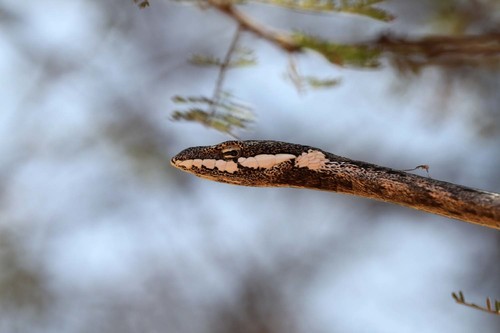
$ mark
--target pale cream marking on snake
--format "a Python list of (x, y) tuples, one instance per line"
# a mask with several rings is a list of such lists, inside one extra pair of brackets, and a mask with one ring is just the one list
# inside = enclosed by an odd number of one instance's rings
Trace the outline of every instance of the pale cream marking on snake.
[(196, 168), (201, 168), (203, 161), (200, 159), (194, 159), (193, 162), (193, 166), (198, 167)]
[(276, 165), (292, 159), (296, 158), (296, 156), (291, 154), (278, 154), (274, 155), (270, 154), (260, 154), (253, 157), (249, 157), (247, 158), (241, 157), (238, 159), (238, 163), (245, 167), (250, 168), (256, 169), (260, 168), (267, 169), (274, 167)]
[(230, 173), (232, 173), (231, 174), (238, 170), (238, 164), (232, 161), (228, 161), (226, 162), (225, 171)]
[(297, 156), (290, 154), (277, 154), (275, 155), (276, 159), (276, 162), (274, 163), (278, 164), (289, 160), (297, 158), (295, 157)]
[[(246, 158), (242, 157), (238, 158), (238, 163), (242, 166), (249, 168), (258, 169), (258, 168), (267, 169), (274, 167), (274, 166), (292, 159), (296, 159), (295, 165), (299, 167), (306, 167), (312, 170), (318, 170), (325, 167), (326, 163), (328, 160), (322, 152), (312, 150), (307, 153), (303, 153), (298, 159), (295, 155), (289, 154), (261, 154), (251, 157)], [(179, 163), (179, 165), (189, 169), (193, 167), (200, 168), (203, 166), (209, 169), (217, 168), (219, 171), (232, 173), (238, 170), (238, 164), (232, 161), (209, 159), (196, 159), (192, 160), (186, 160)]]
[(193, 167), (200, 168), (203, 166), (209, 169), (217, 168), (219, 171), (233, 173), (238, 170), (238, 163), (245, 167), (256, 169), (261, 168), (266, 169), (274, 167), (274, 166), (292, 159), (296, 159), (296, 156), (291, 154), (278, 154), (274, 155), (270, 154), (260, 154), (253, 157), (246, 158), (240, 157), (237, 164), (233, 161), (209, 159), (204, 159), (186, 160), (178, 163), (181, 166), (190, 169)]
[(250, 157), (246, 158), (240, 157), (238, 160), (238, 161), (241, 165), (245, 167), (257, 169), (258, 168), (258, 164), (257, 160), (253, 157)]
[(215, 167), (220, 171), (225, 171), (226, 167), (226, 164), (227, 162), (223, 160), (217, 160), (215, 164)]
[(214, 169), (214, 168), (216, 164), (216, 160), (212, 159), (204, 159), (202, 165), (210, 169)]
[(179, 165), (188, 169), (190, 169), (193, 165), (193, 160), (187, 160), (179, 162)]
[(259, 168), (265, 168), (265, 169), (273, 167), (276, 163), (275, 162), (275, 156), (270, 154), (262, 154), (255, 156), (255, 160), (256, 159), (259, 166)]
[(304, 152), (297, 158), (294, 165), (300, 168), (306, 167), (311, 170), (319, 170), (324, 169), (329, 161), (324, 154), (320, 151), (312, 150), (308, 150), (308, 153)]
[(179, 165), (187, 169), (191, 169), (193, 166), (197, 168), (205, 167), (212, 170), (216, 167), (219, 171), (232, 173), (236, 171), (238, 168), (237, 162), (220, 160), (210, 159), (195, 159), (193, 160), (186, 160), (179, 163)]

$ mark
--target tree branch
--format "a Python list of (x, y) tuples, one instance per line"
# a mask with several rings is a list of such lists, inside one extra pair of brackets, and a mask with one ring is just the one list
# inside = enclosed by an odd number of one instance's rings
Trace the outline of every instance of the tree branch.
[[(254, 21), (236, 8), (232, 0), (206, 0), (209, 5), (231, 18), (243, 29), (274, 44), (287, 52), (298, 52), (305, 49), (311, 49), (318, 52), (331, 62), (339, 65), (350, 63), (349, 56), (355, 57), (352, 52), (357, 51), (357, 58), (364, 55), (377, 58), (383, 54), (393, 55), (395, 61), (401, 64), (407, 64), (413, 67), (428, 65), (454, 66), (487, 64), (500, 61), (500, 33), (462, 36), (430, 36), (413, 39), (393, 36), (385, 34), (371, 41), (353, 44), (337, 44), (330, 41), (324, 41), (312, 36), (297, 33), (293, 34), (276, 32)], [(377, 62), (359, 62), (358, 65), (369, 66)], [(477, 62), (478, 57), (483, 62)]]
[(296, 43), (290, 35), (283, 34), (267, 29), (263, 26), (257, 23), (241, 12), (234, 6), (232, 1), (224, 0), (206, 0), (210, 5), (221, 12), (230, 17), (238, 23), (241, 28), (250, 32), (261, 38), (262, 38), (278, 46), (288, 52), (293, 52), (300, 51), (301, 46)]

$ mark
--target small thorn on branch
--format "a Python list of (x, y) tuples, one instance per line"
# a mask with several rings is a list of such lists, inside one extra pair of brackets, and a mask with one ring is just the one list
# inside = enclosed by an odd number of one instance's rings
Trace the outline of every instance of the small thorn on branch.
[(403, 169), (402, 171), (408, 172), (409, 171), (413, 171), (418, 169), (422, 169), (426, 171), (429, 178), (430, 176), (429, 171), (430, 167), (429, 165), (423, 164), (424, 165), (419, 165), (414, 168), (410, 169)]

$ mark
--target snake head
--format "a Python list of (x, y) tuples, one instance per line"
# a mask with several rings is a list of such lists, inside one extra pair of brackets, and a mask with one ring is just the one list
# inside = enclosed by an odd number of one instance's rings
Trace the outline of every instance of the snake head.
[(272, 186), (279, 186), (278, 181), (283, 172), (302, 167), (297, 164), (310, 147), (282, 142), (274, 141), (262, 141), (253, 140), (249, 141), (228, 141), (212, 146), (193, 147), (184, 150), (171, 159), (171, 164), (175, 167), (200, 177), (220, 182), (242, 185), (267, 187)]

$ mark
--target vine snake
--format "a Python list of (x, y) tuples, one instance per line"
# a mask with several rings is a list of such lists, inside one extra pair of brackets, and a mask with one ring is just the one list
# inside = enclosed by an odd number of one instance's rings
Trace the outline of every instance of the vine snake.
[(500, 194), (479, 190), (402, 171), (342, 157), (313, 147), (277, 141), (253, 141), (228, 141), (212, 146), (193, 147), (184, 150), (171, 159), (171, 164), (175, 167), (200, 177), (220, 182), (238, 185), (260, 187), (289, 187), (322, 190), (360, 196), (401, 205), (443, 216), (476, 224), (495, 229), (500, 229)]

